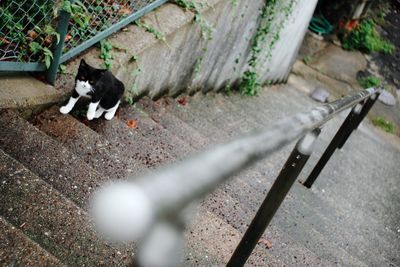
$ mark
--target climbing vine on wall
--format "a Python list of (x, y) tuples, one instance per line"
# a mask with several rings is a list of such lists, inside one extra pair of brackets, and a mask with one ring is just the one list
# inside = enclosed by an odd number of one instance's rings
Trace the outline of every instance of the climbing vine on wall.
[[(248, 69), (244, 72), (239, 85), (239, 90), (242, 94), (250, 96), (256, 95), (258, 91), (261, 87), (260, 76), (257, 72), (257, 68), (259, 65), (260, 61), (267, 61), (271, 59), (273, 50), (277, 42), (280, 38), (280, 34), (286, 22), (293, 10), (293, 8), (297, 0), (289, 0), (288, 3), (282, 3), (282, 1), (274, 0), (265, 0), (265, 3), (260, 15), (258, 28), (257, 28), (256, 32), (251, 41), (251, 46), (250, 57), (248, 61)], [(265, 43), (269, 41), (267, 45)]]
[(214, 31), (214, 26), (210, 23), (202, 16), (200, 7), (201, 3), (197, 3), (193, 0), (175, 0), (174, 2), (179, 6), (187, 10), (189, 10), (193, 12), (195, 16), (194, 17), (194, 21), (200, 26), (201, 32), (203, 39), (207, 40), (211, 40), (212, 39), (212, 35)]
[(179, 6), (194, 13), (194, 21), (200, 26), (201, 36), (206, 43), (204, 47), (201, 51), (201, 55), (196, 59), (193, 70), (194, 78), (196, 78), (200, 73), (202, 66), (204, 57), (208, 50), (207, 47), (207, 43), (212, 40), (212, 36), (215, 30), (214, 26), (210, 22), (205, 19), (201, 13), (201, 3), (197, 3), (193, 0), (175, 0), (174, 2)]

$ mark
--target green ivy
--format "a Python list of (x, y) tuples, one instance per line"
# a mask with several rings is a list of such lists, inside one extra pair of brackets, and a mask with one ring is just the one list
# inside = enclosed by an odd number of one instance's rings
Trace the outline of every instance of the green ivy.
[[(135, 81), (130, 89), (129, 87), (125, 95), (124, 99), (129, 105), (133, 105), (134, 104), (134, 100), (139, 94), (139, 88)], [(138, 60), (139, 60), (138, 56), (135, 55), (130, 58), (130, 61), (135, 63), (136, 65), (131, 74), (131, 76), (136, 78), (141, 72), (141, 70), (139, 66), (138, 65)]]
[(203, 39), (207, 40), (211, 40), (212, 39), (212, 35), (215, 30), (213, 25), (210, 24), (202, 15), (200, 11), (200, 8), (196, 2), (192, 0), (175, 0), (175, 3), (179, 6), (187, 10), (189, 10), (193, 12), (195, 16), (194, 17), (194, 21), (200, 26), (201, 32)]
[(108, 41), (104, 39), (105, 40), (100, 41), (100, 50), (101, 48), (100, 58), (103, 59), (104, 65), (106, 69), (110, 70), (112, 67), (112, 61), (113, 57), (111, 53), (111, 51), (113, 48), (112, 44)]
[(206, 42), (205, 47), (202, 49), (201, 54), (195, 61), (193, 71), (194, 79), (200, 74), (204, 57), (208, 50), (207, 47), (207, 43), (212, 40), (213, 34), (215, 30), (214, 26), (204, 18), (200, 11), (200, 7), (201, 3), (199, 4), (192, 0), (175, 0), (174, 2), (179, 6), (194, 13), (194, 21), (200, 26), (201, 34), (202, 39)]
[(153, 34), (156, 39), (161, 40), (165, 42), (166, 41), (165, 36), (164, 34), (156, 29), (150, 25), (144, 22), (143, 23), (141, 19), (139, 19), (135, 21), (135, 24), (139, 27), (143, 28), (144, 29), (148, 32)]
[[(296, 0), (291, 0), (288, 5), (284, 5), (280, 9), (278, 8), (281, 3), (277, 0), (266, 0), (259, 19), (259, 25), (251, 41), (251, 46), (250, 57), (248, 61), (248, 69), (244, 72), (239, 85), (239, 90), (241, 94), (249, 96), (256, 95), (261, 87), (261, 83), (259, 79), (259, 74), (257, 73), (257, 69), (260, 60), (265, 61), (271, 60), (273, 49), (280, 38), (280, 33), (292, 11)], [(271, 37), (271, 41), (266, 48), (265, 46), (267, 37), (271, 34), (272, 30), (276, 33)], [(281, 18), (277, 26), (273, 22), (279, 19)]]
[(380, 85), (381, 84), (381, 80), (378, 77), (371, 75), (370, 76), (366, 76), (368, 77), (358, 79), (358, 83), (365, 89), (367, 89), (372, 87), (376, 87)]

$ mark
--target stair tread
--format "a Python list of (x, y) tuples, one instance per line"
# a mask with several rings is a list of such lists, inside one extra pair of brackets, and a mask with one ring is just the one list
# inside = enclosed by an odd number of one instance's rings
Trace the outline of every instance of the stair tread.
[(85, 163), (76, 155), (64, 147), (58, 142), (54, 140), (20, 117), (13, 111), (6, 110), (0, 113), (0, 123), (2, 126), (0, 136), (0, 148), (17, 160), (59, 191), (79, 205), (81, 207), (85, 208), (90, 195), (94, 189), (108, 180), (107, 177), (101, 176)]
[[(205, 96), (201, 94), (195, 98), (192, 98), (189, 103), (187, 107), (181, 107), (181, 105), (177, 104), (172, 100), (164, 100), (164, 102), (174, 103), (166, 106), (168, 107), (163, 107), (155, 106), (158, 110), (162, 108), (169, 110), (173, 114), (178, 115), (178, 117), (181, 117), (193, 126), (197, 127), (202, 124), (206, 125), (207, 121), (214, 126), (220, 125), (219, 121), (224, 122), (224, 117), (232, 117), (227, 119), (231, 123), (227, 123), (228, 129), (223, 126), (220, 127), (225, 129), (224, 133), (229, 132), (232, 128), (232, 132), (236, 131), (236, 127), (234, 123), (236, 119), (241, 124), (245, 125), (244, 129), (255, 128), (256, 121), (252, 120), (247, 120), (248, 115), (240, 109), (232, 107), (232, 103), (225, 103), (230, 98), (223, 96), (217, 95)], [(344, 245), (341, 247), (346, 247), (349, 245), (345, 243), (347, 237), (352, 236), (336, 228), (337, 233), (341, 233), (340, 238), (336, 238)], [(335, 221), (335, 216), (330, 216), (329, 220), (318, 215), (309, 221), (315, 222), (317, 218), (318, 219), (323, 219), (329, 225), (330, 220)], [(371, 244), (365, 244), (361, 238), (357, 245), (368, 248), (372, 248), (374, 246)], [(371, 259), (374, 260), (375, 258), (373, 254), (372, 249), (367, 250), (368, 253), (362, 252), (361, 255), (369, 254)], [(329, 233), (329, 227), (320, 227), (319, 230), (324, 234)], [(209, 107), (210, 111), (209, 110), (210, 116), (205, 116), (203, 112), (205, 106)], [(302, 201), (309, 201), (308, 205), (309, 204), (313, 205), (319, 200), (317, 199), (310, 203), (310, 198), (307, 199)], [(280, 168), (285, 158), (284, 158), (276, 165)], [(291, 200), (291, 204), (299, 200), (296, 198)], [(218, 110), (221, 114), (225, 114), (221, 117), (218, 117)], [(327, 209), (322, 216), (330, 213)], [(222, 142), (226, 137), (222, 136), (220, 141), (218, 142)], [(295, 206), (289, 210), (295, 211), (297, 207)], [(352, 231), (357, 232), (358, 230), (353, 227)], [(203, 120), (203, 122), (199, 124), (197, 123), (199, 120)], [(264, 194), (259, 195), (260, 199), (262, 199)], [(313, 206), (312, 208), (306, 207), (311, 211), (313, 210)], [(254, 187), (256, 190), (259, 185), (255, 185)], [(297, 194), (300, 192), (296, 189)], [(198, 128), (205, 128), (202, 126)], [(245, 118), (242, 121), (241, 118)], [(239, 192), (237, 195), (241, 195)], [(269, 180), (269, 185), (271, 182)], [(247, 105), (251, 105), (251, 100), (250, 104)], [(245, 179), (248, 180), (252, 179)]]
[(139, 100), (139, 101), (134, 105), (139, 108), (148, 114), (152, 119), (154, 121), (181, 139), (185, 141), (189, 144), (196, 149), (203, 149), (209, 145), (210, 140), (202, 135), (195, 129), (171, 113), (167, 111), (164, 105), (169, 105), (173, 100), (169, 98), (162, 98), (157, 101), (153, 101), (146, 97)]
[[(312, 198), (303, 196), (303, 191), (297, 190), (298, 184), (296, 184), (289, 194), (295, 196), (291, 203), (302, 199), (313, 210), (315, 205), (321, 207), (317, 213), (330, 219), (324, 221), (337, 222), (339, 217), (342, 226), (346, 225), (345, 230), (336, 228), (337, 233), (339, 232), (340, 236), (333, 235), (333, 239), (339, 240), (343, 248), (355, 254), (362, 260), (366, 258), (372, 262), (376, 261), (380, 264), (388, 259), (392, 260), (396, 250), (392, 243), (395, 242), (395, 235), (387, 235), (387, 231), (374, 222), (374, 216), (371, 214), (370, 222), (375, 223), (375, 230), (386, 237), (381, 239), (379, 234), (373, 235), (374, 239), (371, 238), (371, 234), (366, 235), (368, 229), (371, 225), (364, 225), (364, 236), (355, 240), (354, 237), (359, 237), (361, 225), (355, 225), (354, 222), (347, 220), (349, 212), (343, 210), (343, 206), (338, 206), (335, 200), (338, 194), (343, 196), (343, 200), (347, 198), (346, 190), (338, 190), (331, 201), (326, 199), (326, 194)], [(250, 99), (240, 96), (236, 96), (238, 102), (248, 103), (245, 106), (239, 105), (235, 108), (233, 104), (228, 102), (231, 97), (216, 94), (206, 95), (200, 94), (189, 103), (187, 111), (183, 111), (177, 103), (173, 106), (168, 106), (170, 112), (183, 119), (195, 127), (197, 127), (196, 121), (203, 120), (202, 124), (206, 125), (207, 121), (213, 126), (218, 125), (218, 113), (224, 114), (231, 121), (240, 120), (245, 125), (244, 129), (262, 128), (263, 126), (253, 120), (240, 119), (249, 117), (246, 113), (250, 106), (256, 107), (262, 104), (267, 105), (275, 105), (275, 108), (268, 107), (268, 113), (264, 114), (262, 110), (254, 111), (264, 115), (261, 117), (259, 116), (257, 120), (271, 124), (277, 119), (285, 116), (287, 111), (279, 109), (279, 103), (286, 100), (282, 97), (286, 94), (271, 93), (269, 97), (265, 94), (263, 97)], [(269, 158), (267, 164), (257, 164), (252, 169), (265, 173), (269, 176), (274, 173), (272, 177), (276, 177), (283, 163), (286, 159), (292, 146), (274, 153), (274, 156)], [(233, 124), (226, 123), (223, 127), (227, 136), (223, 136), (219, 138), (218, 142), (223, 142), (227, 138), (231, 138), (230, 132), (234, 132), (236, 128)], [(377, 243), (383, 245), (378, 248), (386, 258), (376, 257), (374, 252)], [(296, 101), (298, 110), (304, 110), (307, 101)], [(331, 186), (343, 186), (344, 189), (349, 185), (345, 183), (337, 184), (330, 179), (326, 179)], [(292, 88), (287, 88), (294, 97), (298, 96), (299, 92)], [(325, 234), (329, 234), (329, 227), (323, 229), (322, 227), (318, 230)], [(202, 105), (208, 106), (208, 112), (204, 114)], [(389, 238), (392, 242), (385, 241), (385, 238)], [(296, 212), (296, 205), (291, 210)], [(348, 243), (344, 237), (349, 237)], [(341, 119), (335, 118), (336, 122)], [(252, 180), (246, 179), (249, 183)], [(291, 200), (286, 199), (285, 203)], [(257, 188), (256, 184), (253, 188)], [(363, 208), (363, 212), (367, 211)]]
[[(217, 209), (210, 208), (214, 212), (215, 212), (221, 216), (226, 215), (225, 218), (230, 218), (226, 220), (235, 227), (243, 231), (243, 233), (245, 229), (243, 225), (249, 223), (238, 218), (243, 217), (243, 214), (239, 217), (237, 213), (233, 213), (234, 209), (236, 209), (239, 207), (232, 207), (229, 211), (224, 209), (222, 213), (221, 211), (222, 203)], [(293, 240), (288, 236), (282, 237), (282, 233), (281, 236), (276, 236), (279, 240), (278, 242), (284, 243), (288, 243), (288, 239), (290, 240), (293, 251), (297, 250), (296, 254), (299, 260), (305, 258), (311, 261), (314, 259), (314, 264), (317, 258), (312, 252), (307, 249), (302, 249), (300, 245)], [(150, 103), (150, 100), (141, 100), (140, 103), (145, 109), (147, 112), (150, 108), (151, 112), (161, 114), (162, 105), (159, 105)], [(228, 186), (231, 188), (239, 188), (235, 186), (236, 182), (228, 182), (224, 187)], [(296, 253), (294, 252), (291, 254), (282, 254), (278, 256), (282, 259), (288, 256)], [(240, 193), (235, 192), (235, 189), (229, 191), (231, 195), (233, 191), (233, 197), (236, 195), (240, 195)], [(256, 210), (251, 210), (250, 215), (248, 215), (248, 219), (252, 217), (255, 211)], [(215, 193), (210, 199), (211, 202), (215, 201)], [(255, 203), (259, 203), (263, 198), (259, 198)], [(237, 177), (232, 180), (242, 179), (242, 177)], [(309, 255), (306, 257), (300, 257), (300, 255), (305, 255)], [(236, 220), (239, 219), (235, 224), (232, 220)], [(223, 204), (225, 200), (221, 199), (220, 200)], [(163, 101), (175, 101), (166, 99)], [(179, 108), (179, 104), (175, 104), (178, 106), (177, 109)], [(248, 194), (252, 194), (251, 190)], [(247, 174), (247, 178), (251, 179), (250, 178)], [(202, 136), (203, 140), (206, 138)], [(254, 173), (249, 175), (256, 175)], [(252, 207), (257, 206), (253, 204)], [(250, 203), (248, 201), (244, 203)], [(288, 260), (293, 260), (291, 259), (285, 259)], [(251, 199), (254, 201), (254, 198)]]
[(181, 159), (187, 156), (194, 149), (190, 145), (178, 136), (172, 134), (159, 124), (154, 121), (149, 115), (142, 110), (132, 106), (127, 105), (121, 108), (119, 114), (119, 119), (126, 121), (133, 120), (137, 121), (137, 126), (136, 130), (140, 132), (144, 137), (157, 141), (159, 144), (164, 146), (166, 151), (173, 157), (177, 159)]
[(7, 222), (4, 218), (0, 216), (0, 266), (47, 266), (52, 267), (65, 266), (60, 261), (29, 238), (21, 231), (11, 224)]
[[(218, 216), (203, 207), (200, 207), (195, 217), (195, 222), (191, 225), (190, 225), (185, 234), (187, 242), (186, 245), (186, 250), (185, 261), (181, 266), (224, 266), (229, 260), (241, 237), (241, 233), (223, 220)], [(283, 266), (283, 262), (276, 258), (265, 249), (257, 246), (248, 261), (247, 266)]]
[[(373, 262), (377, 258), (374, 253), (376, 244), (380, 244), (379, 248), (380, 254), (391, 260), (396, 253), (397, 247), (392, 245), (395, 240), (395, 233), (389, 233), (386, 229), (379, 227), (380, 223), (374, 219), (377, 212), (372, 213), (371, 210), (381, 211), (390, 210), (395, 210), (394, 205), (379, 205), (383, 198), (388, 198), (387, 192), (379, 191), (379, 182), (371, 176), (372, 180), (360, 184), (359, 181), (354, 181), (353, 185), (360, 189), (354, 199), (351, 209), (348, 211), (342, 207), (350, 206), (346, 203), (338, 204), (337, 195), (343, 195), (343, 203), (351, 195), (348, 189), (352, 188), (351, 179), (347, 179), (346, 184), (338, 180), (328, 179), (319, 179), (325, 188), (336, 188), (335, 193), (332, 193), (332, 198), (328, 199), (329, 193), (325, 193), (324, 196), (316, 196), (316, 200), (321, 199), (323, 203), (318, 206), (324, 206), (325, 210), (321, 210), (317, 213), (327, 217), (326, 224), (337, 221), (336, 217), (342, 217), (341, 225), (346, 225), (347, 232), (336, 228), (338, 235), (334, 235), (334, 239), (338, 240), (346, 249), (358, 255), (361, 259), (369, 256), (369, 260)], [(264, 114), (262, 110), (253, 108), (258, 106), (262, 103), (268, 105), (277, 105), (273, 110), (279, 110), (277, 103), (281, 103), (285, 101), (284, 94), (264, 94), (258, 97), (249, 99), (239, 95), (235, 95), (228, 97), (220, 94), (202, 95), (202, 94), (191, 102), (190, 110), (192, 115), (197, 117), (201, 116), (208, 120), (214, 125), (219, 125), (216, 109), (221, 111), (227, 117), (227, 121), (233, 121), (238, 120), (242, 117), (246, 119), (242, 121), (245, 129), (260, 128), (260, 124), (255, 120), (251, 120), (247, 119), (258, 113), (257, 120), (259, 121), (273, 123), (279, 114), (283, 117), (286, 111), (272, 112)], [(259, 171), (268, 173), (268, 169), (275, 168), (276, 174), (290, 152), (283, 150), (275, 153), (273, 159), (269, 159), (269, 166), (257, 164), (255, 168)], [(340, 118), (335, 118), (324, 127), (323, 134), (320, 135), (319, 142), (324, 147), (330, 141), (338, 126), (341, 120)], [(350, 212), (354, 214), (360, 211), (370, 213), (370, 225), (364, 225), (364, 229), (350, 221), (346, 220), (347, 216), (343, 216)], [(312, 208), (319, 203), (311, 198), (305, 200), (303, 192), (298, 190), (299, 185), (296, 184), (292, 189), (291, 193), (294, 193), (296, 199), (301, 199)], [(375, 224), (376, 234), (363, 235), (355, 242), (354, 237), (359, 235), (360, 231), (364, 231)], [(304, 109), (308, 101), (296, 101), (299, 111)], [(295, 99), (300, 99), (298, 90), (292, 88), (288, 88)], [(376, 199), (363, 202), (355, 199), (362, 199), (370, 195), (375, 196)], [(207, 105), (211, 110), (208, 115), (204, 116), (202, 105)], [(227, 123), (225, 129), (234, 131), (236, 127), (231, 123)], [(352, 176), (349, 172), (358, 168), (353, 166), (346, 168), (348, 176)], [(353, 248), (346, 241), (346, 237), (352, 237)], [(364, 203), (368, 203), (369, 208), (359, 208)], [(370, 187), (372, 183), (376, 184), (373, 194)], [(351, 164), (351, 161), (346, 161), (339, 165)], [(396, 198), (395, 193), (389, 197), (392, 200)], [(327, 227), (323, 233), (329, 233), (329, 227)], [(177, 104), (174, 111), (180, 111)], [(324, 131), (330, 133), (328, 136), (324, 135)], [(315, 226), (326, 226), (323, 224), (318, 224)], [(362, 147), (362, 142), (356, 147)], [(313, 167), (316, 163), (307, 165)], [(343, 175), (338, 177), (343, 177), (347, 175), (343, 172)], [(387, 201), (383, 203), (394, 203), (391, 201)], [(252, 114), (247, 112), (253, 110)], [(323, 148), (316, 148), (317, 151)], [(324, 227), (320, 227), (320, 232)], [(369, 142), (367, 139), (363, 142)], [(256, 184), (253, 188), (257, 188)], [(364, 216), (360, 213), (360, 217)]]
[(136, 161), (140, 162), (144, 167), (143, 172), (149, 168), (154, 168), (162, 163), (173, 162), (173, 157), (168, 152), (165, 147), (165, 144), (160, 145), (157, 140), (146, 138), (136, 129), (129, 128), (127, 124), (121, 120), (115, 118), (109, 121), (101, 120), (94, 121), (89, 124), (90, 127), (114, 145), (119, 144), (118, 148), (125, 157), (134, 159)]
[(126, 178), (129, 175), (133, 175), (138, 170), (144, 169), (143, 165), (131, 158), (127, 159), (121, 153), (119, 147), (112, 144), (102, 136), (70, 115), (66, 115), (62, 114), (58, 111), (58, 107), (54, 106), (38, 115), (35, 120), (35, 126), (48, 135), (52, 137), (73, 152), (78, 155), (89, 165), (99, 173), (114, 179)]
[(95, 265), (104, 264), (109, 265), (122, 264), (126, 264), (128, 259), (132, 252), (128, 250), (116, 250), (98, 237), (96, 232), (93, 228), (86, 212), (67, 199), (59, 192), (31, 172), (22, 165), (0, 150), (0, 176), (1, 180), (0, 187), (0, 214), (11, 223), (15, 225), (20, 225), (20, 230), (56, 257), (62, 262), (69, 265)]

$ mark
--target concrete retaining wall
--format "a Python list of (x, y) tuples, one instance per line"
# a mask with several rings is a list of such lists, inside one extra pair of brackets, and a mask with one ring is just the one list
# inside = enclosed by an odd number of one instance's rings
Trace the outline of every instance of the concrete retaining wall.
[[(264, 4), (264, 0), (238, 0), (235, 6), (231, 0), (209, 0), (202, 8), (203, 17), (215, 27), (211, 40), (202, 39), (199, 25), (193, 21), (194, 14), (170, 3), (166, 4), (145, 16), (143, 21), (166, 35), (165, 41), (157, 40), (154, 35), (135, 25), (131, 25), (109, 39), (115, 48), (112, 52), (115, 58), (112, 71), (124, 81), (128, 90), (134, 90), (136, 95), (148, 95), (155, 99), (164, 94), (177, 95), (183, 92), (190, 93), (200, 90), (206, 91), (213, 90), (220, 90), (229, 84), (239, 80), (246, 68), (250, 50), (250, 42), (255, 33), (259, 20), (260, 11)], [(282, 31), (281, 38), (275, 47), (271, 60), (261, 63), (258, 71), (263, 82), (268, 81), (279, 81), (285, 78), (290, 70), (305, 33), (308, 23), (317, 1), (313, 0), (296, 0), (294, 11)], [(87, 61), (96, 66), (101, 66), (98, 48), (93, 48), (68, 64), (68, 72), (71, 77), (76, 71), (81, 56), (85, 57)], [(72, 78), (67, 78), (67, 87), (73, 89)], [(138, 57), (137, 61), (130, 60), (133, 55)]]

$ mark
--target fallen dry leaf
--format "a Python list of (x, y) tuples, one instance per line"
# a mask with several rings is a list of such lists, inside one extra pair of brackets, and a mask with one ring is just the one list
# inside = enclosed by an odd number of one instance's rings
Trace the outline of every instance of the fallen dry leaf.
[(65, 37), (65, 42), (69, 41), (72, 37), (70, 34), (67, 34)]
[(44, 40), (45, 44), (49, 45), (48, 46), (52, 44), (53, 43), (53, 39), (52, 36), (46, 36)]
[(121, 8), (118, 12), (119, 15), (128, 15), (132, 12), (129, 8), (125, 7), (123, 8)]
[(0, 42), (7, 43), (5, 44), (10, 44), (10, 43), (7, 39), (0, 37)]
[(137, 121), (132, 119), (127, 121), (127, 125), (128, 127), (133, 129), (137, 128)]
[(267, 249), (271, 249), (272, 247), (272, 243), (265, 239), (266, 238), (261, 238), (258, 243), (259, 244), (265, 245)]
[(186, 105), (187, 103), (187, 98), (185, 97), (181, 97), (183, 98), (177, 99), (177, 102), (182, 105)]
[(32, 38), (33, 39), (35, 39), (38, 35), (34, 30), (30, 30), (29, 32), (28, 30), (28, 36)]

